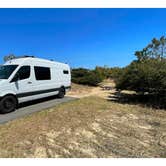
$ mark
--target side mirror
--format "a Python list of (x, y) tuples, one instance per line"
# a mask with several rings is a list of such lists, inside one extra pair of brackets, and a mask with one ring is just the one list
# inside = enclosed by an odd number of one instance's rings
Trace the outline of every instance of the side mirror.
[(12, 82), (16, 82), (20, 80), (20, 76), (19, 73), (16, 73), (14, 77), (11, 81)]

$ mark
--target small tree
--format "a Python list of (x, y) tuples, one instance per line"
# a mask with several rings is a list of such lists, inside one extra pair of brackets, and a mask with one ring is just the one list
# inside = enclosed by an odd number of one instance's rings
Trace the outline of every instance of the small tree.
[(147, 92), (150, 94), (158, 95), (162, 96), (166, 95), (166, 50), (166, 38), (162, 37), (159, 40), (155, 38), (154, 38), (150, 44), (141, 51), (138, 51), (134, 54), (137, 56), (137, 60), (132, 62), (130, 65), (123, 69), (122, 74), (120, 74), (118, 79), (116, 81), (116, 86), (117, 88), (122, 90), (126, 89), (129, 90), (133, 90), (142, 93)]

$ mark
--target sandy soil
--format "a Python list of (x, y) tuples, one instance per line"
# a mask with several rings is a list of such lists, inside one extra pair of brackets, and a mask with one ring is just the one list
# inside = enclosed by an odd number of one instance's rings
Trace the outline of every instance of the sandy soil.
[[(45, 157), (72, 158), (70, 157), (79, 158), (89, 158), (96, 157), (100, 158), (121, 157), (166, 157), (166, 110), (154, 109), (147, 107), (143, 107), (137, 104), (121, 104), (108, 100), (108, 96), (115, 92), (114, 88), (110, 90), (106, 91), (99, 87), (90, 87), (73, 84), (72, 89), (67, 95), (77, 97), (80, 99), (63, 104), (62, 104), (50, 109), (10, 122), (4, 125), (0, 125), (0, 157)], [(108, 85), (114, 87), (113, 81)]]
[(31, 116), (14, 121), (0, 127), (0, 157), (49, 157), (68, 158), (72, 157), (77, 158), (83, 158), (102, 157), (106, 158), (115, 157), (166, 157), (166, 112), (163, 110), (156, 110), (144, 108), (136, 105), (119, 104), (110, 102), (98, 97), (88, 97), (86, 98), (82, 98), (78, 100), (63, 104), (45, 111), (31, 115)]
[[(115, 87), (115, 83), (111, 80), (106, 80), (106, 81), (100, 84), (99, 86), (95, 87), (86, 86), (74, 84), (72, 84), (72, 89), (67, 94), (68, 96), (80, 98), (92, 96), (96, 96), (106, 99), (108, 99), (108, 95), (110, 98), (112, 93), (112, 96), (116, 91), (114, 87)], [(109, 86), (113, 88), (109, 90), (103, 90), (101, 87), (104, 86)]]

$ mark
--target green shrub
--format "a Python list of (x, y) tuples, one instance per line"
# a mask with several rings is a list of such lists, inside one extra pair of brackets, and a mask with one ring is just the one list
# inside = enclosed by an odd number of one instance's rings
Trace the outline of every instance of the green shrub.
[(95, 86), (103, 80), (102, 75), (101, 77), (100, 73), (95, 70), (91, 70), (82, 68), (78, 68), (76, 69), (72, 69), (72, 82), (79, 84), (88, 85)]
[(152, 94), (161, 97), (162, 99), (166, 99), (166, 39), (165, 37), (161, 37), (158, 41), (155, 37), (151, 43), (140, 51), (136, 51), (135, 54), (137, 58), (137, 60), (132, 62), (131, 64), (122, 70), (122, 72), (116, 80), (116, 85), (117, 89), (125, 90), (133, 90), (143, 94), (148, 91), (148, 94)]
[(110, 78), (111, 70), (109, 67), (105, 66), (104, 67), (96, 66), (95, 70), (94, 70), (98, 75), (99, 76), (101, 77), (99, 78), (105, 79)]
[(123, 72), (123, 68), (115, 67), (114, 68), (110, 68), (110, 73), (109, 77), (115, 80), (115, 81), (119, 79), (119, 78), (122, 74)]
[(138, 61), (133, 62), (128, 66), (124, 69), (122, 73), (116, 81), (116, 86), (118, 89), (134, 90), (138, 92), (142, 92), (142, 93), (146, 92), (160, 94), (165, 94), (166, 90), (166, 60), (163, 60), (149, 59), (142, 62), (138, 62)]

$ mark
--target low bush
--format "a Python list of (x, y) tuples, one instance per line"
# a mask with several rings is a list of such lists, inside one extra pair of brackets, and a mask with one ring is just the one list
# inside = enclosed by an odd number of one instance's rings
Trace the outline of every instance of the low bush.
[(74, 83), (86, 85), (95, 86), (103, 80), (102, 76), (95, 70), (91, 70), (83, 68), (78, 68), (76, 69), (72, 69), (72, 82)]
[(133, 90), (138, 92), (143, 93), (147, 92), (155, 94), (160, 94), (162, 95), (166, 93), (166, 60), (163, 60), (149, 59), (142, 62), (135, 61), (125, 68), (122, 73), (116, 81), (116, 86), (118, 89), (122, 89)]
[(135, 56), (136, 54), (137, 60), (134, 61), (129, 65), (121, 70), (120, 74), (116, 78), (115, 80), (116, 84), (116, 88), (120, 90), (133, 90), (137, 92), (137, 94), (143, 95), (145, 94), (154, 97), (156, 104), (159, 100), (160, 105), (166, 106), (166, 54), (166, 38), (162, 37), (159, 39), (161, 40), (153, 39), (151, 43), (141, 51), (136, 51)]

